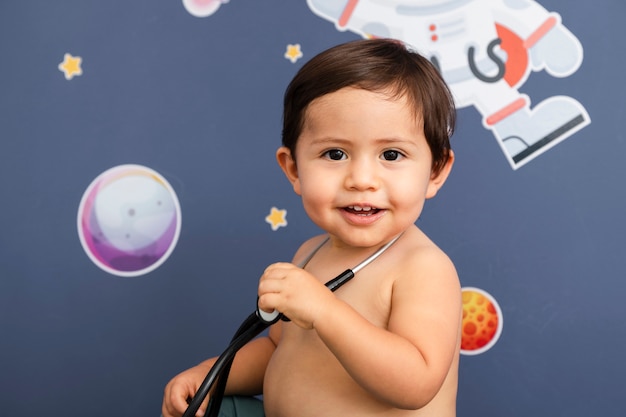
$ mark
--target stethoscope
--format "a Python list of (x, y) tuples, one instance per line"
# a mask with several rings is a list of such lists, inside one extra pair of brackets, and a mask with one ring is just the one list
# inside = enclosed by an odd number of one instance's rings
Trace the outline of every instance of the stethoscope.
[[(205, 417), (217, 417), (223, 398), (227, 380), (233, 360), (238, 350), (268, 327), (280, 320), (288, 321), (289, 319), (276, 310), (268, 313), (260, 309), (257, 302), (256, 311), (249, 315), (242, 323), (226, 349), (218, 358), (210, 370), (194, 396), (190, 401), (187, 409), (182, 417), (193, 417), (213, 386), (217, 382), (208, 405)], [(354, 277), (358, 272), (376, 259), (400, 238), (400, 234), (387, 243), (352, 269), (348, 269), (326, 283), (326, 287), (334, 292)], [(315, 250), (307, 261), (317, 252)]]

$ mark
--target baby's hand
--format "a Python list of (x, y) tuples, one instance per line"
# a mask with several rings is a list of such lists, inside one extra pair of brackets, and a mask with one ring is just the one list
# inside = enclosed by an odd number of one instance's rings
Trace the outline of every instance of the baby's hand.
[(319, 314), (334, 298), (331, 291), (312, 275), (303, 269), (289, 263), (276, 263), (269, 266), (261, 277), (258, 289), (258, 307), (267, 312), (277, 310), (301, 328), (312, 329)]
[[(162, 417), (178, 417), (183, 415), (188, 406), (187, 400), (193, 397), (198, 389), (206, 374), (206, 369), (198, 365), (179, 374), (170, 381), (165, 388), (162, 407)], [(202, 416), (207, 408), (208, 398), (206, 398), (196, 414), (196, 416)]]

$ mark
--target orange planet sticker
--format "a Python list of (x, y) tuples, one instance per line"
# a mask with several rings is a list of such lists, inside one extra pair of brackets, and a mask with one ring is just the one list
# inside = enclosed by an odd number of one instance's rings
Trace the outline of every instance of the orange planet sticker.
[(475, 355), (483, 353), (490, 349), (497, 341), (501, 335), (503, 324), (503, 319), (501, 310), (495, 299), (488, 293), (481, 289), (469, 287), (464, 287), (462, 291), (463, 312), (462, 327), (461, 353), (465, 355)]

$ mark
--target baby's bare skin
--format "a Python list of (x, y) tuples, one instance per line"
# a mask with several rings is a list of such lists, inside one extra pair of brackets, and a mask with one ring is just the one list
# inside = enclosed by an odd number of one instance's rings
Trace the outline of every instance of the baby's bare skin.
[[(445, 275), (405, 271), (407, 256), (418, 259), (420, 251), (445, 263), (450, 262), (417, 228), (412, 227), (400, 240), (331, 296), (352, 309), (374, 327), (386, 331), (395, 323), (396, 330), (413, 339), (419, 354), (426, 359), (417, 372), (402, 360), (415, 354), (401, 349), (381, 350), (390, 353), (374, 354), (355, 364), (338, 349), (332, 350), (333, 340), (324, 342), (317, 332), (325, 333), (324, 324), (343, 319), (326, 315), (322, 323), (311, 329), (301, 327), (293, 322), (279, 322), (270, 328), (269, 336), (258, 338), (242, 348), (236, 355), (226, 389), (227, 395), (251, 395), (263, 393), (266, 417), (349, 416), (397, 416), (452, 417), (456, 415), (456, 399), (459, 357), (461, 309), (459, 282), (453, 267)], [(185, 398), (193, 394), (217, 358), (212, 358), (178, 375), (166, 387), (163, 416), (181, 416), (186, 407)], [(341, 271), (353, 267), (374, 252), (370, 250), (333, 251), (325, 244), (306, 266), (306, 270), (325, 281)], [(399, 301), (393, 291), (408, 272), (422, 293), (409, 294), (409, 298), (400, 298), (401, 303), (412, 302), (432, 312), (425, 316), (413, 316), (407, 329), (391, 319), (394, 300)], [(340, 334), (337, 341), (355, 351), (372, 344), (369, 338)], [(325, 237), (317, 237), (304, 244), (294, 259), (296, 265), (319, 245)], [(410, 390), (415, 398), (405, 398), (402, 394)], [(368, 381), (368, 377), (378, 371), (378, 376)], [(348, 372), (349, 366), (355, 368), (353, 376)], [(399, 336), (389, 331), (389, 336)], [(206, 411), (206, 401), (201, 409)]]
[[(270, 337), (278, 344), (266, 369), (264, 383), (264, 402), (266, 415), (270, 417), (315, 416), (418, 416), (453, 417), (456, 413), (457, 374), (458, 368), (458, 342), (454, 354), (450, 356), (449, 370), (439, 390), (426, 405), (418, 409), (400, 409), (382, 399), (378, 399), (361, 387), (348, 373), (318, 335), (315, 329), (303, 329), (292, 323), (280, 323), (271, 330)], [(391, 309), (391, 294), (396, 276), (402, 272), (392, 267), (401, 255), (404, 246), (401, 241), (396, 248), (366, 267), (350, 282), (335, 293), (338, 298), (349, 304), (360, 314), (378, 327), (385, 328)], [(324, 260), (323, 248), (305, 268), (316, 276), (333, 277)], [(412, 237), (424, 238), (420, 232), (412, 231)], [(357, 263), (361, 260), (345, 261), (345, 266), (350, 268), (349, 262)], [(334, 271), (342, 269), (334, 264)], [(421, 377), (415, 374), (415, 381)]]

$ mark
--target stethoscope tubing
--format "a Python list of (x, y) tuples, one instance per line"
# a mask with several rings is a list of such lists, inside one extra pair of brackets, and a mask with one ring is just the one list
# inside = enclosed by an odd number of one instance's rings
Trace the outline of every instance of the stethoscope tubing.
[[(281, 319), (288, 321), (282, 314), (277, 312), (267, 313), (262, 312), (257, 305), (257, 309), (244, 320), (235, 334), (226, 350), (219, 356), (188, 405), (183, 417), (193, 417), (216, 382), (218, 383), (211, 397), (205, 416), (210, 417), (217, 417), (224, 393), (229, 372), (236, 353), (246, 344), (274, 323)], [(354, 277), (356, 273), (371, 263), (399, 239), (400, 234), (356, 266), (343, 272), (325, 284), (327, 288), (334, 292)]]
[(268, 327), (268, 324), (258, 319), (255, 311), (247, 317), (233, 337), (227, 348), (218, 358), (210, 370), (194, 396), (189, 403), (188, 407), (182, 417), (193, 417), (210, 391), (217, 380), (219, 384), (211, 397), (207, 411), (206, 416), (216, 416), (222, 401), (227, 378), (234, 358), (238, 350)]

